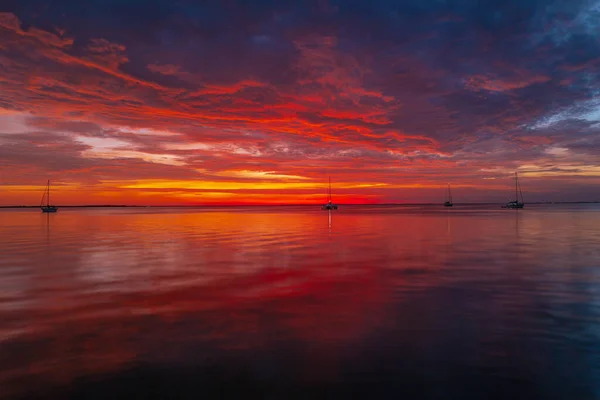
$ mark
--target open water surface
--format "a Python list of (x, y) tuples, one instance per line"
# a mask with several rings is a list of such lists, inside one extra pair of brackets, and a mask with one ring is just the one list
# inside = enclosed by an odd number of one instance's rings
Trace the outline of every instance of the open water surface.
[(42, 214), (36, 209), (0, 209), (0, 396), (4, 398), (166, 398), (284, 398), (579, 399), (600, 399), (600, 205), (528, 205), (524, 210), (504, 210), (494, 206), (344, 206), (330, 214), (313, 207), (134, 208), (61, 208), (57, 214)]

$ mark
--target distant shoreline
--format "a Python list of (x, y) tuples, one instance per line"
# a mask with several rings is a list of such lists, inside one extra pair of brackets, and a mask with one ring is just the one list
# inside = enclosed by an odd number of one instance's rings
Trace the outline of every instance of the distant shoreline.
[[(60, 208), (206, 208), (229, 207), (317, 207), (321, 204), (225, 204), (221, 205), (215, 204), (208, 204), (206, 205), (56, 205)], [(371, 203), (361, 203), (341, 204), (340, 202), (339, 206), (439, 206), (442, 204), (434, 203), (379, 203), (375, 204)], [(526, 203), (532, 205), (570, 204), (598, 204), (600, 201), (575, 201), (573, 202), (532, 202)], [(16, 205), (10, 205), (8, 206), (0, 206), (0, 209), (31, 208), (40, 208), (40, 206)], [(505, 203), (492, 203), (486, 202), (484, 203), (454, 203), (454, 205), (462, 205), (466, 206), (479, 205), (501, 205)]]

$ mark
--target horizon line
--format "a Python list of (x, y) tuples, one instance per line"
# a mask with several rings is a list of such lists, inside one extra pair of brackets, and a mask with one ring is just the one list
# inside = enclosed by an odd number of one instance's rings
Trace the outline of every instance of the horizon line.
[[(274, 204), (266, 204), (262, 203), (250, 204), (239, 203), (241, 204), (181, 204), (175, 205), (171, 204), (159, 205), (146, 204), (148, 205), (132, 204), (133, 205), (122, 204), (96, 204), (74, 205), (55, 205), (55, 207), (66, 208), (124, 208), (128, 207), (141, 208), (153, 207), (184, 208), (211, 207), (240, 207), (244, 206), (253, 207), (270, 207), (274, 206), (279, 207), (297, 207), (301, 206), (312, 207), (321, 206), (321, 203), (309, 204), (284, 204), (280, 203)], [(337, 203), (337, 205), (346, 206), (402, 206), (443, 205), (443, 203)], [(529, 202), (526, 204), (591, 204), (600, 203), (600, 200), (592, 200), (590, 201), (551, 201)], [(502, 202), (470, 202), (466, 203), (454, 203), (454, 205), (492, 205), (505, 204)], [(0, 205), (0, 208), (38, 208), (43, 206), (37, 205)]]

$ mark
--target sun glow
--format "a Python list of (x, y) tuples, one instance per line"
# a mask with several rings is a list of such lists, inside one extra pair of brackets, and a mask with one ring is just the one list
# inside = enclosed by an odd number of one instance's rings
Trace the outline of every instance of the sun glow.
[[(104, 182), (105, 185), (117, 187), (121, 189), (172, 189), (205, 190), (217, 191), (230, 190), (285, 190), (296, 189), (315, 190), (327, 188), (328, 184), (325, 182), (267, 182), (260, 181), (254, 182), (230, 181), (213, 181), (191, 180), (160, 180), (148, 179), (146, 180), (139, 180), (134, 183), (128, 182)], [(343, 182), (335, 184), (335, 188), (342, 189), (368, 188), (383, 187), (388, 185), (385, 183), (369, 183), (371, 184)]]

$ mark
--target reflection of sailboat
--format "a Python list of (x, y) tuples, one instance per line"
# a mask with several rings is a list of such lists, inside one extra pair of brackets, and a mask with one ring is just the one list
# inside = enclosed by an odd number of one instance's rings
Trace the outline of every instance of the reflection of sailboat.
[(444, 204), (445, 207), (452, 207), (453, 205), (451, 192), (449, 184), (448, 185), (448, 199)]
[(515, 228), (516, 238), (519, 239), (519, 219), (520, 219), (522, 214), (520, 213), (515, 213)]
[(50, 234), (50, 219), (51, 219), (49, 214), (45, 214), (44, 218), (46, 219), (45, 223), (46, 227), (46, 242), (47, 246), (49, 246), (51, 245)]
[(338, 206), (332, 203), (331, 181), (331, 180), (330, 176), (329, 179), (328, 198), (328, 202), (324, 205), (322, 207), (323, 210), (337, 210)]
[[(518, 178), (517, 172), (515, 172), (515, 200), (513, 201), (509, 201), (505, 206), (504, 204), (503, 208), (514, 209), (519, 209), (524, 207), (524, 203), (522, 194)], [(520, 197), (521, 201), (519, 201), (519, 195), (520, 193)]]
[[(47, 186), (46, 191), (45, 191), (40, 205), (42, 212), (47, 213), (53, 213), (57, 212), (58, 207), (50, 205), (50, 182), (48, 179)], [(46, 205), (44, 205), (44, 200), (46, 200)]]
[(451, 225), (451, 215), (453, 215), (453, 213), (446, 213), (446, 230), (444, 251), (443, 255), (445, 256), (444, 263), (448, 262), (452, 256), (452, 242), (453, 244)]

